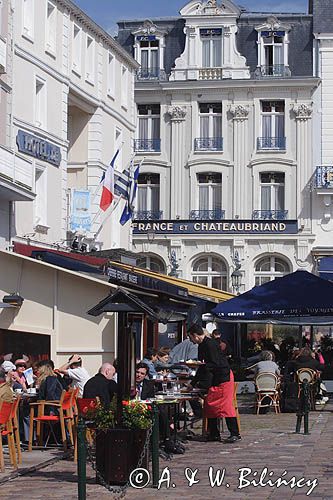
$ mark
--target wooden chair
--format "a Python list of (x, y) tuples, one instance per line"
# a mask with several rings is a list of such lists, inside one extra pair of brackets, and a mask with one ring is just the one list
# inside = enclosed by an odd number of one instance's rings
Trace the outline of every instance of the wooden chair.
[[(51, 433), (56, 440), (52, 425), (58, 423), (60, 424), (61, 434), (61, 439), (64, 450), (67, 450), (66, 424), (72, 446), (74, 444), (73, 430), (74, 420), (73, 402), (74, 394), (74, 390), (71, 389), (67, 391), (63, 391), (59, 401), (41, 401), (34, 403), (30, 403), (30, 418), (29, 441), (28, 451), (32, 451), (32, 446), (34, 426), (35, 421), (37, 424), (37, 437), (40, 446), (42, 444), (43, 434), (43, 424), (48, 424), (50, 432), (46, 441), (45, 447), (47, 446)], [(45, 415), (45, 407), (51, 407), (57, 408), (59, 415)], [(35, 416), (35, 409), (37, 406), (37, 416)]]
[(19, 407), (21, 397), (22, 396), (18, 395), (15, 400), (12, 408), (11, 417), (10, 415), (14, 437), (16, 448), (18, 465), (22, 463), (22, 459), (21, 446), (20, 440), (19, 421), (18, 417)]
[(316, 371), (310, 368), (302, 368), (296, 371), (296, 380), (298, 383), (298, 399), (300, 396), (302, 384), (304, 381), (308, 382), (310, 390), (310, 406), (311, 410), (315, 410), (315, 403), (317, 388), (317, 375)]
[[(256, 404), (255, 413), (258, 414), (260, 409), (261, 408), (273, 406), (276, 414), (281, 412), (280, 407), (279, 380), (279, 379), (275, 374), (268, 372), (263, 372), (258, 374), (255, 380), (256, 388)], [(263, 403), (264, 399), (270, 399), (269, 403)]]
[(15, 449), (14, 432), (13, 433), (11, 414), (12, 416), (13, 408), (15, 403), (3, 402), (0, 405), (0, 471), (3, 472), (5, 471), (5, 467), (3, 450), (2, 439), (3, 437), (7, 437), (10, 459), (12, 466), (17, 470), (17, 462)]

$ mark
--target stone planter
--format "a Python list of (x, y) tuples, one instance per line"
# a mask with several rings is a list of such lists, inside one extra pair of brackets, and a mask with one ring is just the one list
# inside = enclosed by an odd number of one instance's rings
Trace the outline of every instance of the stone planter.
[[(98, 431), (96, 437), (96, 465), (97, 469), (102, 476), (105, 482), (109, 485), (123, 485), (128, 481), (131, 471), (137, 468), (139, 460), (145, 444), (147, 434), (147, 430), (111, 429), (105, 432)], [(148, 453), (146, 453), (143, 461), (140, 467), (148, 468)], [(97, 476), (97, 482), (100, 482), (99, 478)]]

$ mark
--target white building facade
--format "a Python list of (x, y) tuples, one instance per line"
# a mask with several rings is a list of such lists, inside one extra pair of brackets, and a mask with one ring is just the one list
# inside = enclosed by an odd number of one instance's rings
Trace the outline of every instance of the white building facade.
[(315, 170), (313, 158), (313, 121), (316, 114), (315, 97), (321, 81), (313, 71), (312, 37), (313, 16), (290, 14), (273, 15), (244, 12), (232, 2), (198, 1), (192, 0), (180, 12), (180, 17), (162, 20), (120, 21), (118, 40), (141, 64), (137, 78), (135, 95), (138, 117), (135, 146), (138, 155), (146, 158), (139, 178), (136, 220), (133, 224), (133, 244), (135, 250), (146, 254), (140, 264), (162, 272), (172, 273), (212, 287), (239, 292), (301, 268), (310, 271), (317, 270), (312, 248), (320, 245), (316, 209)]
[(69, 247), (76, 235), (86, 249), (95, 248), (129, 247), (129, 231), (120, 231), (117, 218), (99, 210), (100, 180), (117, 149), (122, 148), (115, 168), (121, 172), (130, 160), (133, 150), (133, 136), (135, 128), (134, 89), (134, 74), (138, 65), (128, 53), (109, 35), (69, 0), (22, 0), (14, 2), (2, 2), (8, 9), (7, 49), (9, 89), (8, 105), (7, 134), (1, 143), (5, 145), (5, 160), (2, 164), (25, 178), (13, 178), (24, 193), (11, 204), (11, 225), (1, 225), (1, 245), (7, 247), (17, 240), (37, 245)]

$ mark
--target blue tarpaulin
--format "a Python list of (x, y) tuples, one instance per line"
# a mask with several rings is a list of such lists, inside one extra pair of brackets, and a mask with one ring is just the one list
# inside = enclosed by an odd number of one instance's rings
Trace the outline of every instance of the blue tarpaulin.
[(231, 322), (243, 322), (315, 325), (316, 324), (333, 324), (333, 283), (318, 277), (306, 271), (298, 271), (253, 288), (243, 294), (217, 305), (211, 312), (221, 320)]
[(319, 275), (322, 279), (331, 280), (333, 281), (333, 257), (321, 257), (319, 261)]

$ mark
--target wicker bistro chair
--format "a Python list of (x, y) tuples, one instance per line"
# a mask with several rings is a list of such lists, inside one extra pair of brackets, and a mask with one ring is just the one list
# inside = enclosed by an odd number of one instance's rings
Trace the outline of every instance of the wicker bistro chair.
[(296, 371), (296, 380), (298, 383), (298, 399), (300, 396), (302, 386), (302, 382), (307, 381), (309, 385), (310, 391), (310, 404), (311, 410), (315, 410), (315, 402), (317, 390), (317, 375), (316, 371), (310, 368), (302, 368)]
[[(263, 372), (258, 374), (255, 380), (256, 388), (256, 398), (255, 413), (258, 414), (260, 409), (261, 408), (273, 406), (276, 414), (281, 412), (280, 407), (279, 379), (275, 374), (267, 372)], [(264, 403), (265, 398), (267, 402), (267, 397), (269, 400), (269, 402)]]
[(5, 467), (3, 449), (2, 438), (7, 436), (10, 459), (12, 466), (17, 470), (17, 462), (15, 448), (14, 433), (12, 425), (12, 415), (15, 402), (2, 402), (0, 405), (0, 471), (3, 472), (5, 471)]
[[(66, 425), (72, 446), (74, 444), (73, 428), (74, 422), (74, 401), (75, 391), (71, 389), (67, 391), (63, 391), (59, 401), (47, 401), (43, 400), (35, 403), (30, 403), (30, 418), (29, 441), (28, 451), (32, 451), (32, 445), (34, 429), (34, 424), (36, 421), (37, 427), (37, 434), (38, 444), (42, 446), (43, 430), (43, 424), (47, 424), (49, 427), (49, 433), (44, 446), (45, 448), (47, 446), (51, 435), (52, 434), (57, 444), (57, 441), (54, 432), (53, 425), (59, 423), (61, 431), (61, 440), (65, 451), (67, 448)], [(45, 415), (45, 407), (49, 407), (51, 406), (57, 408), (59, 415)], [(37, 416), (35, 416), (35, 408), (37, 408)]]

